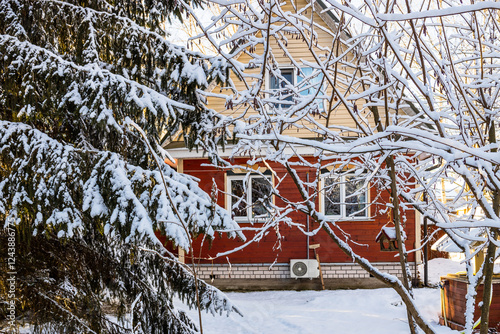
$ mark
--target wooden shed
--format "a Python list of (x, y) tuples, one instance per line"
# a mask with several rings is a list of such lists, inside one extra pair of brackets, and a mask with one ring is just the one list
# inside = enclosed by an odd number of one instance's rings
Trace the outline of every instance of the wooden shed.
[[(441, 296), (442, 309), (442, 313), (440, 317), (440, 325), (446, 325), (455, 330), (463, 330), (465, 325), (465, 311), (466, 307), (467, 281), (465, 274), (450, 274), (441, 278), (444, 292)], [(495, 275), (493, 282), (493, 297), (491, 303), (490, 315), (489, 320), (490, 327), (500, 331), (500, 275)], [(483, 284), (478, 287), (474, 316), (474, 321), (480, 318), (480, 310), (477, 304), (482, 300)]]

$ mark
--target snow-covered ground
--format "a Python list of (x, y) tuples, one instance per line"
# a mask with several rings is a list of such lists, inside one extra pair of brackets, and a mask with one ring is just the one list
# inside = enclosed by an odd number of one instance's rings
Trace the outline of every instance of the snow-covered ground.
[[(371, 290), (337, 290), (315, 291), (277, 291), (242, 293), (228, 293), (229, 297), (245, 316), (243, 318), (233, 312), (228, 318), (224, 315), (215, 317), (209, 314), (203, 313), (202, 317), (204, 333), (209, 334), (231, 333), (237, 334), (256, 333), (254, 334), (301, 333), (320, 334), (324, 333), (397, 334), (405, 334), (409, 333), (406, 316), (406, 310), (399, 297), (392, 289), (375, 289)], [(440, 289), (416, 289), (416, 302), (425, 319), (431, 323), (438, 333), (459, 333), (437, 324), (440, 310)], [(196, 311), (189, 311), (191, 319), (197, 319)]]
[[(429, 268), (428, 276), (428, 280), (430, 285), (438, 285), (441, 276), (444, 276), (449, 273), (455, 273), (465, 271), (465, 264), (460, 262), (459, 260), (455, 261), (448, 259), (440, 258), (436, 258), (429, 261), (428, 270)], [(419, 265), (419, 269), (420, 277), (423, 281), (424, 273), (423, 265)]]
[[(430, 285), (436, 285), (440, 282), (440, 277), (450, 273), (465, 272), (466, 268), (465, 263), (463, 263), (463, 256), (459, 257), (457, 256), (455, 260), (446, 259), (442, 258), (436, 258), (429, 261), (429, 270), (428, 277)], [(494, 267), (494, 274), (500, 274), (500, 260), (496, 260)], [(423, 269), (423, 265), (419, 265), (419, 269), (420, 277), (423, 281), (424, 274)]]
[[(209, 334), (231, 333), (238, 334), (266, 334), (285, 333), (289, 334), (302, 333), (320, 334), (324, 333), (395, 334), (409, 334), (406, 316), (406, 310), (399, 297), (392, 289), (376, 289), (370, 290), (357, 290), (297, 291), (276, 291), (241, 293), (228, 293), (229, 297), (243, 314), (244, 318), (232, 312), (228, 318), (224, 315), (214, 317), (210, 314), (203, 313), (202, 317), (204, 333)], [(426, 288), (415, 290), (416, 302), (424, 318), (435, 328), (437, 333), (458, 333), (438, 324), (438, 318), (441, 309), (439, 289)], [(446, 259), (434, 259), (429, 262), (429, 282), (435, 284), (439, 282), (440, 276), (464, 270), (464, 265), (458, 262)], [(192, 310), (188, 312), (192, 319), (197, 319), (197, 312)]]
[[(234, 312), (229, 315), (215, 316), (206, 313), (202, 314), (204, 334), (320, 334), (327, 333), (342, 334), (346, 333), (351, 334), (405, 334), (409, 333), (406, 316), (406, 310), (399, 297), (392, 289), (361, 289), (354, 290), (298, 291), (275, 291), (240, 293), (234, 292), (226, 294), (245, 316), (241, 317)], [(460, 333), (438, 324), (438, 317), (440, 313), (440, 290), (436, 288), (415, 289), (416, 305), (426, 321), (430, 323), (438, 334), (455, 334)], [(429, 282), (437, 285), (440, 276), (465, 270), (465, 266), (456, 261), (445, 259), (434, 259), (429, 262)], [(197, 310), (186, 310), (193, 320), (197, 321)], [(181, 309), (188, 309), (176, 300), (176, 305)], [(30, 333), (29, 327), (20, 333)]]

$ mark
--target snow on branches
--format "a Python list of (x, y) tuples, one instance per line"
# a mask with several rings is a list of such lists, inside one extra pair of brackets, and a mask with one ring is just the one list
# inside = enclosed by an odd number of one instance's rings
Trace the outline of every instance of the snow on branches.
[[(225, 163), (229, 169), (233, 157), (250, 156), (248, 164), (273, 163), (283, 166), (294, 180), (303, 200), (292, 204), (324, 224), (333, 223), (317, 208), (316, 199), (321, 187), (322, 167), (330, 167), (328, 175), (335, 177), (345, 172), (366, 173), (366, 182), (382, 189), (391, 189), (390, 210), (397, 211), (396, 207), (415, 209), (445, 231), (466, 254), (468, 260), (479, 252), (487, 251), (488, 258), (479, 274), (491, 278), (491, 262), (498, 257), (500, 222), (500, 162), (499, 158), (500, 96), (498, 5), (491, 2), (476, 3), (459, 0), (441, 2), (377, 1), (352, 2), (322, 1), (277, 2), (271, 1), (218, 3), (225, 11), (221, 21), (239, 27), (237, 33), (221, 42), (217, 41), (215, 24), (206, 25), (204, 36), (216, 46), (231, 44), (234, 52), (225, 56), (238, 74), (229, 90), (225, 87), (204, 93), (210, 102), (224, 98), (221, 120), (215, 128), (229, 128), (235, 139), (233, 154)], [(299, 168), (313, 168), (317, 170), (314, 181), (304, 181), (294, 172)], [(285, 195), (275, 187), (274, 195), (290, 205)], [(477, 284), (469, 265), (469, 280)], [(472, 315), (465, 326), (472, 331)], [(275, 210), (285, 212), (284, 206)]]
[(70, 145), (65, 145), (26, 125), (2, 121), (0, 129), (0, 150), (4, 166), (10, 166), (0, 185), (1, 200), (0, 207), (2, 216), (8, 214), (17, 221), (34, 222), (32, 227), (35, 233), (43, 233), (49, 226), (61, 236), (71, 237), (81, 229), (85, 228), (84, 219), (97, 219), (103, 222), (103, 228), (106, 233), (119, 234), (124, 239), (128, 240), (145, 236), (160, 243), (154, 233), (157, 228), (185, 249), (189, 249), (189, 237), (179, 224), (171, 206), (173, 204), (186, 221), (191, 221), (190, 232), (196, 234), (203, 232), (213, 236), (216, 229), (226, 229), (231, 230), (237, 227), (227, 212), (218, 206), (214, 206), (208, 194), (199, 189), (193, 180), (174, 171), (167, 164), (162, 165), (168, 188), (174, 203), (168, 203), (159, 171), (148, 170), (126, 163), (117, 153), (88, 151), (74, 148)]
[[(190, 251), (191, 239), (202, 232), (212, 237), (217, 230), (234, 231), (239, 227), (226, 212), (189, 177), (178, 173), (161, 161), (153, 163), (151, 147), (157, 152), (162, 142), (182, 136), (189, 146), (214, 144), (221, 138), (208, 132), (218, 121), (217, 115), (200, 103), (199, 91), (206, 89), (211, 81), (223, 84), (228, 80), (229, 64), (219, 55), (203, 55), (169, 43), (163, 28), (173, 15), (181, 19), (185, 9), (176, 1), (117, 1), (0, 0), (0, 216), (16, 221), (17, 241), (23, 246), (18, 255), (20, 274), (19, 300), (26, 304), (25, 310), (37, 313), (32, 321), (48, 332), (131, 332), (132, 328), (111, 324), (102, 307), (106, 303), (117, 303), (119, 321), (128, 313), (135, 332), (154, 333), (192, 333), (197, 327), (184, 313), (176, 311), (171, 300), (174, 293), (190, 305), (216, 313), (235, 309), (220, 291), (198, 280), (193, 269), (179, 263), (175, 255), (167, 251), (157, 235), (162, 234), (174, 245)], [(125, 119), (130, 119), (144, 130), (144, 139), (127, 127)], [(188, 3), (196, 8), (202, 2), (194, 0)], [(236, 237), (239, 233), (229, 232), (229, 236)]]

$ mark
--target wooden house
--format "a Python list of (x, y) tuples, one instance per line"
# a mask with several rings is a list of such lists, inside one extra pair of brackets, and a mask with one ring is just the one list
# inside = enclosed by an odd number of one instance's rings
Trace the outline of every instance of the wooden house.
[[(314, 255), (309, 246), (313, 244), (321, 245), (316, 250), (320, 259), (322, 272), (326, 287), (365, 287), (381, 285), (343, 253), (323, 230), (310, 238), (296, 228), (283, 226), (267, 231), (257, 241), (247, 244), (241, 240), (229, 239), (223, 234), (208, 242), (201, 235), (195, 241), (194, 254), (188, 254), (180, 249), (180, 255), (187, 263), (191, 263), (190, 257), (194, 256), (195, 262), (199, 264), (200, 277), (226, 289), (295, 288), (319, 288), (319, 279), (291, 278), (298, 276), (293, 273), (294, 260), (302, 260), (306, 266), (314, 265)], [(369, 260), (385, 272), (396, 274), (401, 273), (396, 247), (382, 250), (377, 237), (384, 226), (388, 226), (391, 220), (386, 211), (382, 214), (379, 205), (369, 205), (371, 199), (377, 197), (379, 202), (388, 202), (390, 198), (389, 192), (377, 194), (373, 188), (367, 189), (348, 203), (343, 200), (350, 191), (346, 185), (338, 187), (338, 191), (329, 198), (319, 196), (316, 204), (325, 215), (336, 217), (336, 222), (355, 243), (353, 247), (356, 252)], [(211, 166), (202, 152), (190, 151), (182, 146), (182, 142), (172, 142), (166, 148), (177, 161), (177, 171), (197, 177), (201, 188), (210, 193), (214, 184), (223, 192), (218, 192), (217, 203), (232, 212), (235, 219), (242, 228), (258, 227), (261, 222), (254, 218), (259, 216), (259, 193), (265, 192), (266, 184), (261, 175), (250, 175), (246, 182), (242, 182), (245, 175), (241, 170), (222, 170)], [(407, 210), (405, 214), (406, 246), (411, 249), (419, 246), (420, 218), (414, 210)], [(288, 50), (300, 59), (314, 61), (301, 39), (289, 39)], [(330, 29), (336, 29), (335, 18), (321, 11), (321, 2), (317, 0), (314, 16), (314, 22)], [(339, 126), (354, 126), (351, 116), (341, 106), (328, 116)], [(273, 185), (275, 181), (269, 169), (281, 177), (287, 173), (281, 165), (270, 163), (266, 165), (255, 165)], [(277, 189), (286, 195), (292, 200), (300, 201), (300, 195), (291, 178), (286, 178)], [(291, 81), (299, 80), (296, 70), (287, 57), (276, 58), (283, 73)], [(290, 220), (301, 223), (312, 232), (319, 224), (297, 210), (289, 213)], [(227, 114), (234, 112), (227, 105), (227, 99), (212, 97), (208, 99), (208, 107)], [(332, 36), (318, 28), (318, 44), (331, 46)], [(316, 171), (305, 167), (298, 170), (299, 176), (305, 180)], [(310, 133), (297, 129), (289, 129), (289, 134), (299, 137), (308, 137)], [(296, 8), (290, 3), (283, 8), (292, 11), (306, 4), (306, 0), (295, 1)], [(243, 196), (249, 205), (240, 207), (233, 198)], [(419, 260), (418, 253), (409, 254), (409, 261), (415, 266)], [(235, 164), (245, 165), (248, 160), (244, 157), (234, 159)], [(231, 94), (220, 87), (214, 87), (217, 94)], [(242, 54), (239, 60), (244, 63), (248, 55)], [(223, 155), (229, 155), (232, 147), (227, 147)], [(249, 239), (254, 234), (250, 231), (244, 231)], [(272, 85), (272, 80), (267, 78), (266, 86)], [(243, 249), (230, 253), (226, 252), (239, 248)], [(315, 159), (311, 151), (309, 159)], [(238, 78), (232, 79), (238, 85)], [(277, 50), (279, 45), (273, 45)]]

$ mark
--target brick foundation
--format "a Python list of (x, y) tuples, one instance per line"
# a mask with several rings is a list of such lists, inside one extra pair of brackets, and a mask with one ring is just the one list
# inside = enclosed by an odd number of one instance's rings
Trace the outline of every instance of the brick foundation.
[[(198, 274), (201, 279), (208, 280), (215, 279), (213, 280), (221, 279), (225, 280), (232, 279), (290, 279), (290, 265), (287, 263), (283, 264), (235, 264), (231, 265), (227, 264), (201, 265), (198, 268)], [(321, 266), (324, 279), (359, 279), (370, 278), (370, 275), (358, 265), (353, 263), (322, 263)], [(375, 266), (383, 272), (395, 275), (400, 276), (401, 272), (400, 267), (398, 263), (374, 263)], [(415, 266), (412, 262), (410, 265), (413, 275), (415, 272)]]

